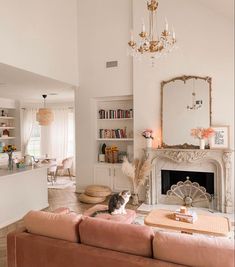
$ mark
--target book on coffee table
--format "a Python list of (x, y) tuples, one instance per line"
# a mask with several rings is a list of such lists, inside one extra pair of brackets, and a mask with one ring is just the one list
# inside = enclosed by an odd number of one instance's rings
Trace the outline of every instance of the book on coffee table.
[(177, 221), (185, 222), (190, 223), (194, 223), (197, 219), (198, 218), (196, 212), (189, 210), (185, 213), (180, 212), (180, 210), (176, 210), (173, 214), (174, 216), (173, 218)]

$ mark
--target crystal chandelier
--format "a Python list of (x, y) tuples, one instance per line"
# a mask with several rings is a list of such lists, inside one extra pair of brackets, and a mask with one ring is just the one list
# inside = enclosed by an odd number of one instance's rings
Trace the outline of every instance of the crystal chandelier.
[(147, 1), (147, 8), (149, 12), (149, 32), (147, 32), (144, 21), (142, 21), (142, 30), (139, 34), (141, 39), (137, 44), (134, 40), (133, 30), (131, 33), (131, 39), (128, 44), (130, 48), (130, 54), (135, 57), (141, 57), (144, 55), (150, 55), (150, 59), (153, 60), (169, 53), (175, 48), (176, 38), (175, 34), (174, 29), (170, 33), (168, 23), (166, 18), (165, 28), (159, 37), (157, 33), (157, 29), (156, 14), (158, 6), (158, 2), (156, 0)]

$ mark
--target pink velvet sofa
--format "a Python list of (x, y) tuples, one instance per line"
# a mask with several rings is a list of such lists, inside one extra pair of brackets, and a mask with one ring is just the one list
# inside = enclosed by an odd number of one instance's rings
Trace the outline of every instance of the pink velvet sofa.
[(26, 215), (24, 219), (26, 228), (10, 233), (7, 238), (8, 256), (8, 267), (99, 267), (172, 267), (181, 266), (204, 267), (234, 267), (234, 247), (232, 241), (224, 238), (212, 238), (201, 236), (194, 236), (177, 233), (160, 231), (155, 233), (150, 227), (109, 221), (104, 219), (92, 218), (71, 213), (61, 213), (57, 214), (44, 212), (32, 212)]

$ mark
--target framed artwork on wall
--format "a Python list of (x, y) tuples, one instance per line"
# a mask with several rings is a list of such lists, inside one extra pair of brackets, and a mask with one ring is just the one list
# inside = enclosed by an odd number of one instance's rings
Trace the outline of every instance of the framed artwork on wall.
[(214, 136), (211, 138), (210, 143), (210, 148), (213, 149), (228, 149), (229, 147), (229, 126), (211, 126), (211, 127), (215, 132)]

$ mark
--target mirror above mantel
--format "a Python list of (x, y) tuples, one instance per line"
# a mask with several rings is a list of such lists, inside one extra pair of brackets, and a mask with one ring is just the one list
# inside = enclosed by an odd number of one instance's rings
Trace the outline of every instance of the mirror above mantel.
[(161, 83), (161, 120), (162, 142), (162, 147), (167, 148), (198, 148), (199, 144), (199, 140), (192, 137), (190, 133), (191, 129), (199, 127), (206, 128), (211, 127), (211, 109), (212, 101), (211, 99), (212, 79), (209, 77), (191, 76), (179, 76)]

